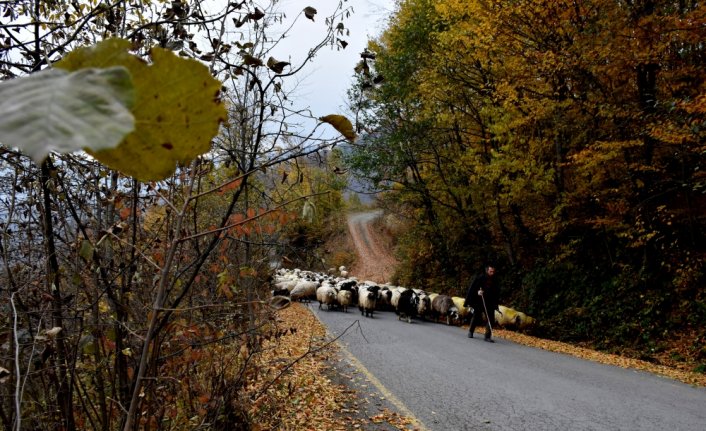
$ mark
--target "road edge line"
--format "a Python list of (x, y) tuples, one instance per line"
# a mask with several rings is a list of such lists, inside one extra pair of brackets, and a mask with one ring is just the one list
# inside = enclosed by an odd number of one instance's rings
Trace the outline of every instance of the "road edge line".
[[(340, 338), (334, 342), (339, 348), (346, 355), (348, 360), (373, 384), (380, 393), (406, 417), (411, 420), (415, 431), (429, 431), (428, 427), (412, 413), (406, 405), (393, 394), (348, 350), (341, 342), (342, 338)], [(327, 326), (319, 317), (317, 312), (310, 307), (306, 307), (326, 329), (327, 334), (331, 337), (334, 337)]]

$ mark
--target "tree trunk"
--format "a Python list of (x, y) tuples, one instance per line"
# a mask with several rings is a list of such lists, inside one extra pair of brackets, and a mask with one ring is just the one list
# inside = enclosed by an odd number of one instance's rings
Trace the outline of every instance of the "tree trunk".
[(40, 180), (43, 197), (43, 220), (45, 250), (47, 258), (46, 263), (46, 286), (52, 297), (52, 325), (64, 329), (55, 336), (56, 348), (55, 361), (58, 373), (57, 384), (57, 399), (62, 421), (62, 426), (65, 430), (70, 431), (75, 430), (71, 389), (67, 371), (69, 364), (65, 338), (66, 329), (63, 322), (63, 307), (60, 270), (57, 256), (53, 226), (50, 183), (54, 181), (51, 175), (50, 160), (48, 156), (41, 166)]

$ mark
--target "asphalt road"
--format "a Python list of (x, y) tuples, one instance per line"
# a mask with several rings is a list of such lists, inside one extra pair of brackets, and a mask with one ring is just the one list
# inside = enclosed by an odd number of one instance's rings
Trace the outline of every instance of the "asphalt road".
[(706, 389), (694, 387), (652, 374), (605, 365), (521, 345), (496, 337), (496, 343), (485, 343), (480, 336), (469, 340), (464, 329), (416, 320), (411, 324), (399, 321), (393, 312), (377, 312), (373, 319), (362, 317), (356, 308), (347, 312), (318, 310), (318, 303), (312, 303), (310, 307), (335, 337), (352, 325), (338, 342), (356, 359), (352, 359), (387, 398), (405, 414), (413, 415), (423, 430), (580, 430), (706, 431)]

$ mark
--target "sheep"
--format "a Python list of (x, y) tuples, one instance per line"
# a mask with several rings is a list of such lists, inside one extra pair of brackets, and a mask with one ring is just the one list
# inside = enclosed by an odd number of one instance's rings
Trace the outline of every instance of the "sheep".
[(358, 293), (357, 280), (348, 278), (346, 279), (339, 279), (336, 283), (336, 288), (340, 291), (347, 291), (351, 292), (350, 301), (348, 305), (356, 305), (358, 302)]
[(331, 285), (327, 283), (323, 283), (316, 291), (316, 298), (319, 303), (319, 309), (322, 309), (322, 305), (325, 304), (327, 305), (327, 310), (330, 311), (332, 306), (336, 305), (337, 298), (337, 294), (335, 288)]
[(401, 320), (402, 318), (406, 318), (407, 322), (411, 323), (412, 316), (416, 315), (419, 303), (419, 296), (411, 289), (405, 289), (400, 293), (395, 310), (398, 316), (398, 320)]
[(473, 311), (472, 307), (464, 307), (465, 298), (454, 296), (452, 299), (459, 312), (459, 319), (461, 324), (466, 323), (470, 323), (470, 319), (472, 315)]
[(428, 296), (431, 302), (433, 302), (434, 298), (440, 294), (437, 293), (429, 293)]
[(353, 293), (351, 290), (339, 290), (337, 296), (337, 301), (339, 305), (344, 312), (348, 312), (347, 311), (348, 306), (352, 305)]
[(301, 280), (295, 286), (290, 292), (290, 296), (293, 301), (304, 299), (310, 299), (316, 297), (316, 291), (320, 284), (320, 283), (315, 281)]
[(431, 309), (431, 300), (428, 294), (423, 294), (419, 296), (419, 303), (417, 309), (417, 316), (423, 319), (430, 313)]
[(378, 285), (373, 286), (369, 286), (364, 284), (359, 287), (358, 298), (358, 305), (362, 315), (368, 316), (372, 318), (375, 309), (377, 304), (378, 295), (380, 288)]
[(459, 312), (453, 301), (451, 297), (446, 295), (437, 295), (432, 301), (432, 305), (433, 315), (437, 321), (441, 318), (446, 318), (447, 325), (450, 325), (452, 320), (458, 320)]
[(406, 290), (407, 290), (407, 288), (401, 287), (395, 287), (391, 289), (391, 294), (390, 303), (393, 309), (396, 309), (398, 305), (401, 293)]
[(344, 279), (339, 279), (336, 283), (336, 287), (340, 289), (347, 290), (351, 290), (352, 287), (357, 285), (357, 280), (348, 278), (342, 278)]
[(389, 286), (382, 286), (380, 290), (379, 295), (377, 306), (378, 310), (389, 310), (393, 309), (391, 304), (392, 292)]
[(274, 285), (274, 289), (277, 290), (287, 289), (290, 293), (297, 284), (298, 284), (299, 280), (297, 279), (290, 279), (286, 280), (276, 281)]
[(524, 329), (531, 326), (535, 323), (535, 319), (529, 316), (524, 313), (502, 305), (499, 305), (499, 311), (495, 309), (495, 319), (499, 327), (506, 327), (518, 329)]

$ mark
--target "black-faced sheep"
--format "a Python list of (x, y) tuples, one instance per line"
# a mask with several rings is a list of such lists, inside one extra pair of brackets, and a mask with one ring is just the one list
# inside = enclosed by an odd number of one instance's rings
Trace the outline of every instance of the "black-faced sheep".
[(349, 279), (342, 279), (338, 280), (336, 284), (336, 288), (340, 291), (351, 291), (351, 296), (349, 305), (356, 305), (358, 302), (358, 291), (357, 280), (348, 278)]
[(457, 308), (454, 303), (451, 297), (446, 295), (437, 295), (432, 301), (432, 314), (437, 322), (439, 319), (446, 318), (447, 325), (450, 325), (452, 320), (457, 321), (459, 313)]
[(411, 318), (417, 314), (419, 302), (419, 297), (412, 289), (406, 289), (400, 293), (395, 311), (398, 316), (398, 320), (406, 319), (408, 323), (411, 323)]
[(392, 292), (389, 286), (382, 286), (380, 289), (377, 307), (378, 310), (392, 310), (393, 308), (391, 304)]
[(364, 316), (373, 318), (373, 313), (377, 305), (377, 300), (380, 287), (376, 285), (374, 286), (369, 286), (364, 284), (359, 286), (358, 297), (358, 305), (361, 315), (366, 315)]

